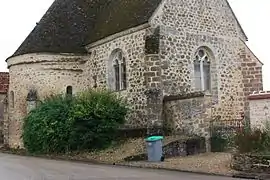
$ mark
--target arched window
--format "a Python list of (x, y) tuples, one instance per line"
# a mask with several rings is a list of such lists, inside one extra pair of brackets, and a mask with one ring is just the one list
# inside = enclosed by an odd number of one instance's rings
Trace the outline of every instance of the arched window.
[(126, 67), (126, 60), (121, 50), (120, 49), (116, 49), (118, 50), (113, 51), (110, 61), (112, 62), (112, 67), (108, 67), (113, 69), (108, 71), (112, 72), (108, 75), (111, 76), (108, 80), (113, 82), (108, 82), (111, 84), (111, 88), (112, 88), (117, 91), (123, 90), (127, 88), (127, 84)]
[(10, 107), (13, 108), (14, 108), (14, 91), (11, 91), (10, 94)]
[(73, 92), (73, 90), (72, 86), (67, 86), (66, 91), (66, 95), (71, 96), (72, 96)]
[(194, 66), (195, 84), (195, 89), (199, 91), (210, 91), (211, 89), (211, 78), (210, 63), (210, 59), (211, 57), (209, 53), (206, 48), (199, 48), (196, 53), (195, 55)]

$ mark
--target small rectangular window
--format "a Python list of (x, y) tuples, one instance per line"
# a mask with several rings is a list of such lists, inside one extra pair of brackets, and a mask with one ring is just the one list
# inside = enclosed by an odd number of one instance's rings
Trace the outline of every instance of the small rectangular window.
[(71, 98), (73, 94), (73, 87), (71, 86), (67, 86), (66, 91), (66, 97)]

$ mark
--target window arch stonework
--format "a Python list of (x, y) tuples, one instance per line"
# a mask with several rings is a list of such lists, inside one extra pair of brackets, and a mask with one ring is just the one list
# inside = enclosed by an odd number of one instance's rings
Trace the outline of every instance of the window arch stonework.
[(195, 90), (198, 91), (206, 91), (210, 92), (211, 90), (211, 65), (212, 57), (210, 53), (207, 48), (201, 47), (196, 51), (194, 61), (194, 78)]
[(108, 65), (108, 82), (110, 89), (117, 91), (125, 90), (127, 88), (127, 84), (126, 59), (124, 55), (123, 54), (122, 50), (118, 49), (115, 49), (111, 54)]

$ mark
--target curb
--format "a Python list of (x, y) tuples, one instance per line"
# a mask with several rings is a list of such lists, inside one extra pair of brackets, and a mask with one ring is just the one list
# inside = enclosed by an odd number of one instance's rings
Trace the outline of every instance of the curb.
[(144, 169), (162, 170), (167, 171), (178, 172), (194, 174), (203, 175), (212, 176), (229, 177), (233, 177), (233, 175), (223, 174), (213, 173), (209, 173), (196, 171), (192, 171), (176, 169), (169, 168), (157, 167), (153, 167), (145, 166), (147, 167), (140, 165), (139, 166), (137, 165), (120, 164), (116, 164), (117, 166), (121, 166), (133, 168)]
[(123, 163), (111, 163), (94, 160), (81, 160), (63, 157), (55, 156), (54, 157), (50, 156), (35, 155), (23, 154), (18, 153), (14, 152), (0, 150), (0, 153), (12, 155), (27, 157), (38, 158), (49, 160), (56, 160), (69, 162), (74, 163), (80, 163), (92, 165), (102, 165), (106, 166), (123, 167), (133, 168), (140, 169), (162, 170), (167, 171), (178, 172), (194, 174), (201, 175), (213, 176), (226, 177), (236, 178), (249, 179), (260, 179), (257, 177), (261, 177), (259, 175), (246, 173), (228, 174), (210, 173), (197, 171), (193, 171), (176, 169), (170, 168), (158, 167), (154, 167), (139, 165), (135, 165)]
[(235, 174), (231, 177), (235, 178), (248, 179), (258, 179), (258, 175), (249, 173), (241, 173), (237, 174)]

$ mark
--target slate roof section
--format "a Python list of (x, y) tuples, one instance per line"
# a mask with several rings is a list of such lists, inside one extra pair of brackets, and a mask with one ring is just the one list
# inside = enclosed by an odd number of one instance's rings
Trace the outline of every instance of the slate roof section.
[(14, 56), (30, 53), (42, 52), (61, 53), (86, 53), (83, 46), (106, 37), (130, 28), (146, 23), (152, 15), (161, 2), (163, 0), (55, 0), (54, 2), (33, 30), (13, 55)]

